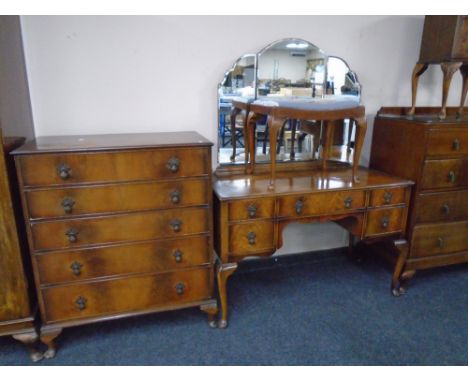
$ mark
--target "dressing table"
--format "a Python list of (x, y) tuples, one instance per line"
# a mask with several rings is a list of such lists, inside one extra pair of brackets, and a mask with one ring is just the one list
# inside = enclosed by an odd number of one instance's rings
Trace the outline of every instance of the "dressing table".
[[(233, 156), (228, 155), (230, 148), (220, 147), (218, 158), (219, 164), (213, 180), (214, 246), (218, 257), (216, 274), (222, 313), (217, 327), (224, 328), (228, 325), (228, 311), (227, 280), (236, 270), (239, 263), (252, 256), (261, 257), (272, 256), (283, 244), (283, 231), (290, 223), (335, 222), (349, 232), (351, 254), (356, 240), (380, 243), (396, 260), (391, 282), (392, 293), (397, 296), (405, 291), (401, 286), (401, 272), (407, 256), (408, 246), (404, 236), (412, 182), (374, 170), (359, 168), (359, 159), (366, 128), (364, 107), (359, 104), (360, 86), (355, 75), (343, 59), (327, 56), (310, 42), (296, 39), (284, 39), (271, 44), (255, 56), (255, 89), (256, 99), (248, 102), (233, 101), (233, 114), (249, 114), (244, 126), (244, 137), (248, 142), (246, 150)], [(310, 120), (321, 126), (320, 137), (301, 152), (293, 155), (276, 147), (278, 131), (288, 119), (299, 121)], [(356, 122), (353, 163), (342, 160), (342, 150), (348, 151), (350, 145), (332, 147), (333, 125), (345, 125), (344, 136), (350, 136), (351, 120)], [(257, 149), (254, 131), (259, 126), (260, 117), (267, 115), (269, 131), (269, 155)], [(303, 88), (307, 85), (311, 87), (312, 98), (279, 96), (296, 87)], [(242, 57), (226, 73), (242, 73)], [(324, 142), (320, 159), (316, 161), (315, 142)], [(220, 84), (219, 94), (223, 94), (225, 79)], [(345, 79), (354, 78), (356, 82), (351, 84)], [(303, 104), (316, 106), (307, 110)], [(328, 90), (333, 85), (332, 96)], [(225, 89), (232, 93), (234, 89)]]

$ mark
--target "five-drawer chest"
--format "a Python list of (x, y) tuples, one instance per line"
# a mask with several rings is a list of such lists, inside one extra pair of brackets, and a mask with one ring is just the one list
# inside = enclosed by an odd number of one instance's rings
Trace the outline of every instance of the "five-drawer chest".
[(211, 170), (211, 143), (194, 132), (99, 135), (91, 136), (41, 137), (14, 151), (42, 322), (41, 340), (49, 347), (44, 356), (51, 357), (55, 354), (54, 340), (65, 327), (139, 314), (197, 306), (208, 314), (210, 325), (214, 326), (217, 304), (214, 295)]
[(408, 108), (381, 108), (375, 120), (370, 167), (415, 181), (413, 190), (407, 230), (409, 246), (409, 254), (405, 264), (402, 276), (403, 281), (410, 279), (418, 269), (454, 264), (468, 261), (468, 120), (456, 117), (456, 108), (447, 109), (448, 117), (444, 120), (439, 120), (437, 108), (416, 108), (415, 116), (407, 116)]

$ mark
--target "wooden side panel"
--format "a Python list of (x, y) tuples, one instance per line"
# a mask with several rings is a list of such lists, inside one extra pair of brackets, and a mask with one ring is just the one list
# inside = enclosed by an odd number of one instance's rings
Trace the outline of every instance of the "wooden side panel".
[(31, 314), (28, 295), (28, 287), (24, 271), (19, 240), (17, 227), (10, 190), (10, 185), (6, 162), (7, 158), (3, 148), (3, 140), (1, 130), (0, 131), (0, 321), (7, 321), (27, 317)]

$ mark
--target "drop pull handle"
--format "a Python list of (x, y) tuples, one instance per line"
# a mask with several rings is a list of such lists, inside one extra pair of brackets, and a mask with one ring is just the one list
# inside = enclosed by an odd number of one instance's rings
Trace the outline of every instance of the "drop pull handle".
[(79, 276), (81, 274), (81, 270), (83, 266), (83, 265), (76, 261), (74, 261), (70, 266), (70, 268), (72, 271), (74, 275)]
[(179, 296), (180, 295), (184, 294), (185, 290), (185, 285), (182, 283), (178, 283), (176, 286), (176, 292)]
[(61, 179), (65, 180), (70, 178), (71, 174), (71, 167), (66, 164), (59, 164), (57, 167), (57, 171)]
[(79, 296), (75, 301), (75, 303), (79, 310), (81, 311), (85, 309), (86, 309), (87, 305), (87, 299), (82, 296)]
[(443, 248), (445, 247), (445, 242), (443, 238), (442, 237), (438, 237), (437, 240), (437, 247), (442, 249)]
[(177, 204), (180, 203), (181, 197), (181, 192), (179, 190), (175, 190), (171, 192), (170, 197), (171, 201), (173, 204)]
[(167, 169), (174, 173), (178, 171), (180, 167), (180, 161), (178, 158), (174, 157), (170, 158), (166, 165)]
[(181, 231), (182, 221), (179, 219), (174, 219), (170, 221), (170, 225), (172, 228), (174, 232), (179, 232)]
[(393, 194), (390, 192), (385, 192), (383, 198), (384, 200), (384, 204), (390, 204), (392, 200)]
[(387, 229), (389, 226), (390, 220), (388, 216), (384, 216), (381, 220), (381, 227), (385, 229)]
[(453, 141), (452, 145), (452, 149), (455, 151), (459, 151), (460, 149), (460, 140), (457, 138), (456, 137)]
[(448, 175), (449, 181), (452, 183), (456, 183), (456, 175), (454, 171), (450, 171)]
[(446, 202), (442, 207), (443, 214), (444, 213), (447, 217), (450, 213), (450, 208), (448, 204)]
[(74, 228), (70, 228), (65, 234), (67, 236), (70, 243), (76, 243), (78, 239), (78, 235), (79, 231)]
[(62, 201), (61, 205), (62, 205), (64, 212), (68, 214), (72, 212), (75, 204), (75, 202), (72, 198), (68, 197), (65, 197)]
[(347, 197), (344, 201), (344, 207), (347, 209), (351, 208), (353, 199), (351, 198), (353, 197)]
[(256, 243), (256, 236), (255, 232), (249, 232), (247, 235), (247, 237), (249, 245), (255, 245)]
[(178, 263), (182, 262), (183, 254), (183, 252), (178, 249), (173, 253), (173, 256), (176, 262)]
[(250, 204), (247, 208), (249, 218), (255, 218), (257, 214), (257, 206), (254, 204)]
[(301, 215), (303, 211), (303, 208), (304, 204), (303, 200), (300, 199), (296, 201), (295, 206), (295, 210), (297, 215)]

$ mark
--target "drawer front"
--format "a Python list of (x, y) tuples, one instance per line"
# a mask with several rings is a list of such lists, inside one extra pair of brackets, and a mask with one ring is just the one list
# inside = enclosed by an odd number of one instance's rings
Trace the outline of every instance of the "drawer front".
[(404, 221), (404, 212), (406, 211), (406, 207), (401, 207), (397, 208), (385, 208), (373, 210), (369, 210), (368, 214), (365, 232), (365, 237), (394, 233), (403, 231)]
[(209, 238), (205, 236), (201, 236), (143, 243), (60, 252), (49, 253), (37, 255), (35, 257), (41, 284), (53, 284), (84, 280), (107, 276), (141, 273), (151, 273), (162, 272), (206, 264), (212, 262), (210, 251)]
[(427, 149), (427, 155), (431, 156), (454, 155), (468, 155), (468, 129), (459, 129), (448, 129), (433, 131), (429, 132), (429, 135)]
[(229, 202), (229, 220), (233, 221), (238, 220), (244, 220), (260, 218), (270, 218), (274, 216), (275, 200), (274, 198), (264, 199), (241, 200)]
[(447, 160), (429, 160), (425, 161), (421, 184), (422, 189), (432, 189), (441, 188), (445, 189), (459, 187), (468, 186), (468, 159), (449, 159)]
[(210, 286), (210, 268), (182, 271), (148, 276), (134, 277), (69, 285), (65, 286), (45, 288), (41, 289), (45, 310), (46, 322), (52, 322), (73, 319), (78, 319), (161, 308), (194, 302), (210, 298), (212, 294)]
[(406, 188), (390, 188), (384, 189), (372, 190), (370, 194), (370, 206), (375, 207), (388, 206), (392, 205), (396, 205), (405, 203), (406, 192)]
[(24, 186), (37, 186), (64, 185), (82, 183), (100, 183), (122, 181), (151, 180), (165, 178), (173, 178), (204, 175), (209, 174), (209, 151), (205, 148), (183, 148), (178, 149), (169, 149), (90, 153), (52, 154), (29, 155), (17, 157), (21, 172)]
[(443, 192), (435, 194), (422, 194), (418, 196), (416, 203), (416, 223), (425, 223), (440, 221), (463, 220), (468, 218), (468, 190), (458, 191)]
[(239, 224), (233, 225), (229, 227), (229, 251), (232, 253), (239, 253), (243, 254), (248, 253), (253, 253), (271, 249), (274, 247), (274, 224), (271, 222), (255, 222), (257, 223)]
[(320, 215), (334, 213), (345, 212), (365, 208), (365, 191), (343, 191), (341, 192), (331, 192), (301, 196), (288, 196), (280, 198), (279, 205), (279, 217), (294, 217)]
[(209, 231), (210, 210), (203, 208), (185, 208), (171, 210), (147, 212), (94, 218), (71, 219), (33, 223), (31, 229), (34, 246), (36, 250), (43, 250), (62, 249), (108, 243), (113, 243), (129, 241), (150, 240), (159, 238), (174, 237), (190, 234), (196, 234)]
[(208, 203), (207, 197), (208, 181), (188, 179), (162, 182), (119, 184), (88, 187), (70, 187), (57, 189), (37, 190), (30, 190), (25, 192), (30, 218), (68, 217), (109, 212), (120, 212), (203, 205)]
[(455, 252), (463, 251), (468, 249), (468, 221), (463, 221), (461, 222), (447, 223), (423, 225), (419, 225), (414, 228), (411, 243), (411, 257), (422, 257), (438, 255)]

